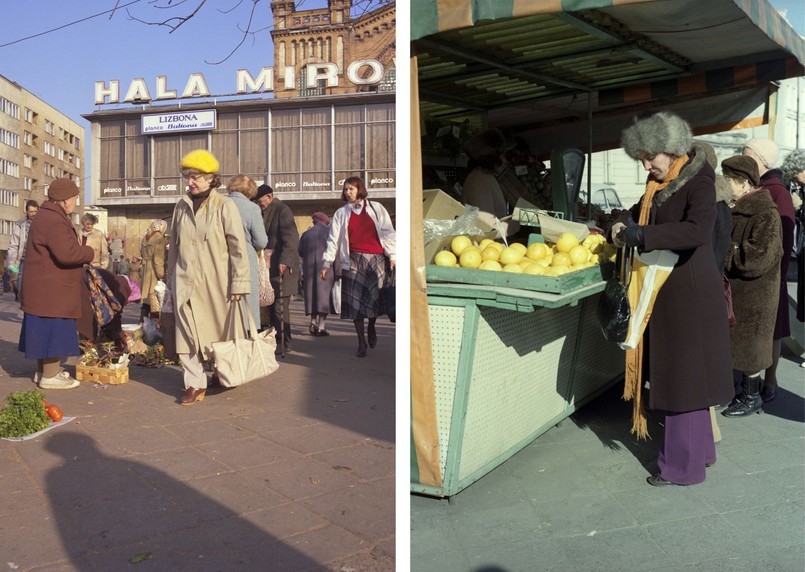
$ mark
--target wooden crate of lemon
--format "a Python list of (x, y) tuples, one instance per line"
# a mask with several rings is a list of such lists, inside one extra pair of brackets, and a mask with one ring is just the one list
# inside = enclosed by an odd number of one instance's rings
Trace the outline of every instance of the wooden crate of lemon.
[(448, 282), (507, 287), (536, 291), (562, 294), (603, 280), (599, 263), (613, 259), (615, 252), (614, 247), (606, 243), (605, 236), (591, 233), (581, 241), (572, 233), (562, 233), (554, 243), (535, 242), (527, 246), (517, 243), (506, 246), (488, 238), (477, 243), (467, 236), (458, 236), (452, 239), (450, 245), (437, 253), (425, 270), (428, 282)]

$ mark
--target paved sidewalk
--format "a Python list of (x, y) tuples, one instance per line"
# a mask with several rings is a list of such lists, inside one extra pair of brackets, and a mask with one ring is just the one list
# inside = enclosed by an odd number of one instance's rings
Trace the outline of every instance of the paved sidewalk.
[[(26, 442), (0, 441), (0, 562), (3, 569), (48, 571), (189, 570), (197, 571), (264, 570), (393, 570), (395, 565), (394, 327), (385, 317), (378, 319), (378, 345), (363, 359), (354, 357), (358, 342), (351, 321), (329, 319), (330, 337), (310, 337), (301, 300), (292, 303), (293, 350), (271, 377), (233, 390), (211, 390), (204, 401), (188, 408), (177, 405), (183, 389), (179, 367), (131, 367), (129, 384), (108, 387), (85, 382), (71, 391), (45, 391), (47, 399), (77, 419)], [(11, 293), (0, 296), (0, 400), (13, 391), (32, 389), (32, 365), (16, 349), (22, 315)], [(137, 323), (138, 308), (126, 307), (124, 323)]]
[(805, 568), (805, 370), (800, 365), (802, 359), (786, 347), (779, 366), (780, 386), (777, 398), (764, 406), (765, 414), (735, 419), (717, 417), (724, 439), (717, 446), (717, 463), (709, 469), (705, 483), (689, 487), (650, 487), (644, 479), (656, 471), (657, 440), (661, 435), (657, 417), (649, 418), (652, 440), (637, 442), (629, 433), (632, 404), (621, 400), (621, 382), (543, 435), (514, 456), (448, 501), (411, 495), (411, 570), (419, 572), (521, 572), (545, 571), (564, 572), (670, 572), (689, 571), (802, 572)]

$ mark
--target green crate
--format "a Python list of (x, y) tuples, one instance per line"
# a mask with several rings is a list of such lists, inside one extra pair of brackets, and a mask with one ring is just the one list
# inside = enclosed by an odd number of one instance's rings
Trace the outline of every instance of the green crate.
[(563, 294), (602, 281), (601, 268), (597, 266), (570, 272), (557, 277), (536, 275), (529, 275), (464, 268), (426, 265), (426, 278), (428, 282), (439, 282), (472, 284), (484, 286), (506, 287), (525, 290)]

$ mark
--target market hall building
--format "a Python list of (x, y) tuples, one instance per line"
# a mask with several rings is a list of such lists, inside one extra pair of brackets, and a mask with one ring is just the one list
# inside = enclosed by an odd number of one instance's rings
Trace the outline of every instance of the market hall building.
[(91, 123), (91, 204), (107, 210), (107, 227), (109, 239), (122, 239), (125, 258), (139, 254), (140, 241), (152, 219), (170, 219), (175, 204), (187, 187), (179, 172), (180, 159), (190, 150), (201, 148), (211, 151), (220, 162), (223, 186), (234, 175), (247, 174), (260, 184), (266, 181), (293, 211), (300, 233), (311, 226), (310, 215), (319, 210), (332, 215), (343, 203), (340, 196), (344, 178), (356, 175), (364, 179), (371, 198), (384, 204), (393, 217), (395, 210), (395, 72), (394, 63), (396, 16), (394, 3), (354, 18), (350, 17), (351, 0), (329, 0), (327, 8), (295, 12), (295, 2), (271, 2), (274, 19), (274, 64), (253, 75), (251, 70), (233, 70), (233, 91), (223, 95), (212, 95), (202, 74), (190, 74), (181, 92), (166, 76), (158, 76), (152, 86), (138, 77), (124, 91), (119, 80), (95, 81), (95, 103), (99, 110), (83, 116)]

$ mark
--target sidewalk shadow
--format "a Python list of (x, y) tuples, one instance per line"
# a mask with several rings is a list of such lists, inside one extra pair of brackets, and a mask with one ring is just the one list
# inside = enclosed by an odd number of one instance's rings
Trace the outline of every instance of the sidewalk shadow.
[[(622, 399), (623, 384), (621, 380), (569, 417), (578, 428), (591, 430), (606, 448), (616, 451), (626, 448), (650, 474), (656, 472), (658, 445), (664, 430), (661, 423), (664, 417), (646, 408), (649, 438), (639, 440), (631, 432), (633, 403)], [(648, 392), (643, 392), (643, 403), (648, 404)]]
[[(191, 484), (181, 482), (152, 467), (129, 458), (119, 459), (104, 454), (89, 436), (74, 432), (62, 432), (51, 436), (45, 449), (62, 458), (61, 466), (49, 471), (45, 478), (46, 493), (63, 543), (75, 570), (124, 570), (136, 563), (138, 570), (193, 570), (199, 572), (218, 570), (320, 570), (322, 565), (277, 539), (231, 510), (194, 489)], [(283, 498), (265, 488), (265, 498), (276, 495), (278, 505)], [(255, 502), (253, 510), (264, 508), (266, 503)], [(261, 489), (261, 483), (254, 481), (255, 489)], [(221, 477), (221, 486), (227, 486), (225, 478)]]

